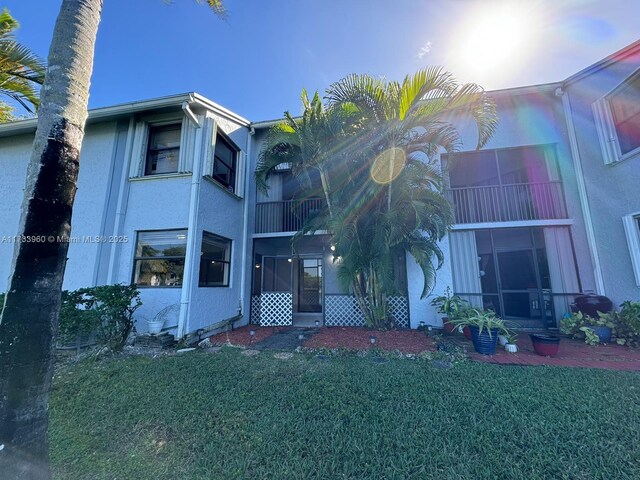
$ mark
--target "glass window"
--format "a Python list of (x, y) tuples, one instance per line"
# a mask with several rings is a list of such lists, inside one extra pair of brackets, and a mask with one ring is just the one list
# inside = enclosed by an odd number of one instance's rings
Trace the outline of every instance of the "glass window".
[(291, 292), (292, 288), (292, 259), (288, 258), (274, 257), (263, 257), (264, 270), (263, 275), (263, 292)]
[(134, 278), (133, 283), (138, 286), (151, 287), (176, 287), (182, 285), (182, 281), (185, 261), (186, 249), (187, 230), (175, 230), (171, 231), (156, 231), (138, 232), (134, 264)]
[(203, 232), (199, 278), (199, 287), (229, 287), (231, 251), (231, 240), (207, 232)]
[(176, 173), (178, 169), (181, 129), (181, 124), (177, 124), (158, 126), (150, 126), (149, 137), (145, 170), (145, 175), (151, 175), (171, 173)]
[(222, 135), (218, 134), (216, 141), (212, 177), (225, 186), (229, 190), (233, 192), (235, 188), (235, 176), (237, 151)]
[(640, 102), (637, 101), (640, 96), (640, 75), (637, 75), (609, 96), (609, 101), (620, 148), (621, 154), (624, 155), (640, 147)]

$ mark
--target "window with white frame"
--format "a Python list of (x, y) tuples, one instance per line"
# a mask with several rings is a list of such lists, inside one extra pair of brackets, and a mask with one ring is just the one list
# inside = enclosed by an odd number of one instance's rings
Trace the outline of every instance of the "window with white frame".
[(628, 157), (635, 152), (640, 152), (640, 101), (640, 72), (638, 72), (608, 94), (596, 101), (593, 105), (594, 115), (605, 163), (612, 163)]
[(231, 240), (208, 232), (203, 232), (199, 277), (199, 287), (228, 287), (230, 278), (231, 252)]
[(186, 253), (187, 230), (171, 230), (167, 231), (138, 231), (134, 262), (133, 283), (138, 286), (145, 287), (178, 287), (182, 285)]
[(213, 165), (212, 177), (230, 191), (233, 192), (235, 191), (238, 150), (228, 139), (218, 132), (216, 140)]
[(148, 138), (145, 167), (145, 175), (169, 174), (178, 172), (181, 132), (181, 123), (173, 123), (168, 125), (150, 125)]
[(631, 258), (631, 262), (637, 286), (640, 287), (640, 211), (634, 214), (623, 216), (623, 222), (624, 226)]

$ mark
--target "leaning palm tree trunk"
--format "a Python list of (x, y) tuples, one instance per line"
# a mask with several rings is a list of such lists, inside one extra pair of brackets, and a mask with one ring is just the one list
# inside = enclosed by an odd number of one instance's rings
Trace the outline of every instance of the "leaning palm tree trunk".
[(0, 453), (0, 471), (9, 478), (48, 478), (48, 395), (52, 377), (54, 340), (57, 330), (61, 290), (68, 246), (62, 239), (70, 237), (72, 208), (76, 190), (80, 150), (84, 134), (95, 42), (103, 0), (63, 0), (56, 24), (50, 49), (45, 83), (42, 91), (36, 132), (27, 177), (19, 233), (22, 238), (15, 246), (12, 273), (0, 325)]

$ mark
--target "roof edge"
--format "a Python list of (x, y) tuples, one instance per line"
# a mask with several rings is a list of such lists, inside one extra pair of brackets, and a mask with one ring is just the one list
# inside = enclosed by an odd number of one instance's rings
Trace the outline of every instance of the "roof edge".
[(581, 79), (607, 67), (612, 64), (618, 62), (628, 56), (640, 50), (640, 39), (639, 39), (617, 51), (566, 78), (562, 83), (562, 87), (572, 84)]
[[(203, 96), (195, 92), (189, 92), (174, 95), (118, 104), (111, 106), (95, 108), (88, 111), (87, 124), (98, 122), (143, 111), (175, 106), (180, 107), (183, 103), (196, 104), (247, 127), (251, 124), (251, 122)], [(37, 122), (37, 117), (0, 124), (0, 136), (6, 136), (30, 133), (36, 130)]]

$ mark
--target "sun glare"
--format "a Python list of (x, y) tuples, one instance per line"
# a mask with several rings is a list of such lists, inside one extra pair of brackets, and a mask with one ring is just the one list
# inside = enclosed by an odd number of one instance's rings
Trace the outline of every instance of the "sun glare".
[(526, 3), (518, 4), (512, 3), (508, 5), (503, 4), (492, 7), (485, 5), (482, 9), (470, 12), (468, 17), (456, 32), (452, 42), (456, 47), (455, 57), (457, 69), (466, 76), (479, 77), (485, 81), (500, 75), (504, 75), (515, 69), (520, 62), (524, 60), (533, 48), (536, 23), (535, 13), (526, 8)]

